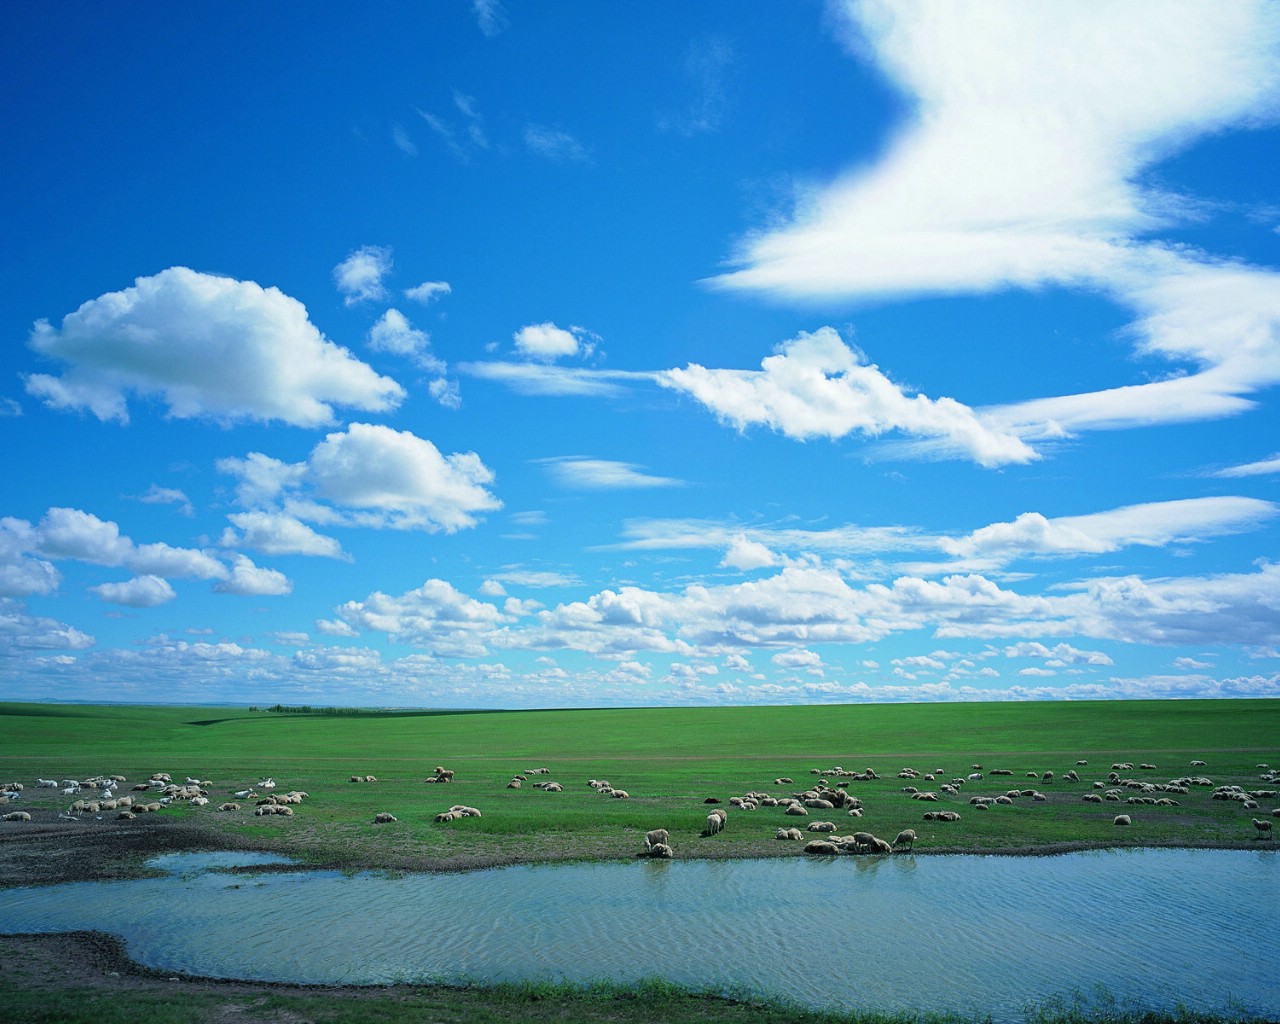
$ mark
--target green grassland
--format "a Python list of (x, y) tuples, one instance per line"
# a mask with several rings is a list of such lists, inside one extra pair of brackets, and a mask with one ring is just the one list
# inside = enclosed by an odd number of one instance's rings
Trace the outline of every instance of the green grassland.
[[(486, 712), (287, 713), (221, 708), (0, 704), (0, 781), (23, 781), (22, 808), (51, 821), (72, 799), (35, 786), (35, 779), (121, 774), (133, 782), (159, 772), (211, 781), (207, 808), (176, 802), (154, 817), (207, 829), (212, 843), (291, 853), (310, 863), (357, 867), (458, 868), (524, 861), (634, 857), (647, 829), (667, 828), (677, 857), (796, 855), (804, 844), (776, 841), (776, 828), (831, 819), (841, 835), (864, 829), (891, 840), (903, 827), (917, 830), (916, 851), (1033, 852), (1108, 845), (1260, 845), (1250, 816), (1268, 817), (1280, 799), (1265, 796), (1252, 813), (1236, 802), (1210, 800), (1211, 789), (1194, 787), (1172, 807), (1082, 802), (1117, 762), (1135, 764), (1121, 776), (1160, 783), (1189, 774), (1259, 790), (1259, 763), (1280, 764), (1280, 700), (1202, 701), (959, 704)], [(808, 819), (785, 816), (781, 808), (729, 809), (729, 827), (717, 836), (703, 837), (708, 797), (727, 799), (753, 790), (788, 796), (820, 781), (813, 771), (837, 767), (858, 771), (873, 767), (880, 779), (847, 783), (866, 808), (860, 820), (832, 810), (814, 810)], [(292, 817), (254, 817), (252, 800), (236, 812), (217, 812), (218, 803), (268, 775), (284, 790), (309, 793)], [(982, 764), (985, 777), (932, 804), (912, 800), (903, 787), (937, 790), (941, 782), (966, 775)], [(975, 811), (969, 798), (1034, 787), (1049, 799)], [(455, 804), (478, 807), (484, 816), (437, 824), (433, 816)], [(627, 800), (601, 796), (586, 784), (602, 778), (631, 794)], [(945, 773), (934, 782), (897, 778), (903, 767)], [(925, 810), (958, 809), (958, 823), (925, 822)], [(452, 784), (424, 783), (438, 764), (457, 772)], [(542, 766), (551, 771), (508, 790), (513, 774)], [(105, 813), (83, 827), (130, 828)], [(557, 780), (565, 792), (548, 794), (532, 787), (535, 780)], [(375, 813), (392, 812), (399, 821), (375, 826)], [(1129, 829), (1112, 824), (1122, 811), (1134, 819)], [(350, 783), (352, 774), (377, 776), (377, 782)], [(1082, 775), (1078, 784), (1060, 778), (1073, 767)], [(1054, 770), (1053, 783), (1030, 777)]]

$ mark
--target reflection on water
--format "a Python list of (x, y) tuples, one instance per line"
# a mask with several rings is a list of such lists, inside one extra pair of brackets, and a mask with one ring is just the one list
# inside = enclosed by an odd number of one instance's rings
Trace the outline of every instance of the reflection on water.
[(165, 855), (151, 863), (171, 873), (160, 878), (0, 891), (0, 932), (95, 929), (122, 935), (135, 959), (162, 970), (265, 980), (367, 984), (403, 981), (666, 978), (691, 985), (745, 988), (829, 1007), (991, 1014), (995, 1021), (1019, 1020), (1029, 1000), (1105, 985), (1116, 996), (1159, 1008), (1280, 1015), (1275, 913), (1280, 887), (1280, 858), (1270, 852), (1130, 850), (1035, 858), (981, 856), (689, 861), (511, 867), (464, 874), (387, 875), (304, 871), (254, 873), (244, 868), (283, 862), (278, 856), (233, 854)]

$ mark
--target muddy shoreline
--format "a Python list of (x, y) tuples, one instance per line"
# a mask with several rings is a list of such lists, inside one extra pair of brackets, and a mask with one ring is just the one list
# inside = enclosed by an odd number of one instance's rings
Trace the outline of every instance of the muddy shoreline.
[[(127, 822), (58, 820), (17, 824), (0, 832), (0, 888), (61, 884), (67, 882), (123, 880), (156, 874), (145, 866), (145, 860), (164, 853), (242, 851), (293, 855), (287, 847), (254, 843), (240, 837), (190, 823), (151, 817)], [(399, 854), (374, 859), (362, 856), (299, 859), (297, 864), (255, 866), (254, 872), (307, 869), (348, 871), (381, 870), (436, 872), (467, 871), (522, 864), (635, 858), (630, 847), (625, 854), (582, 856), (582, 851), (566, 850), (563, 856), (528, 857), (517, 850), (508, 855), (488, 853), (466, 854), (445, 858)], [(1080, 842), (979, 850), (960, 846), (936, 846), (912, 851), (917, 856), (976, 854), (1011, 856), (1047, 856), (1096, 849), (1117, 849), (1117, 845)], [(801, 855), (796, 844), (771, 841), (746, 850), (738, 849), (698, 859), (736, 859)], [(1189, 849), (1260, 849), (1258, 841), (1227, 843), (1181, 843), (1168, 846)]]

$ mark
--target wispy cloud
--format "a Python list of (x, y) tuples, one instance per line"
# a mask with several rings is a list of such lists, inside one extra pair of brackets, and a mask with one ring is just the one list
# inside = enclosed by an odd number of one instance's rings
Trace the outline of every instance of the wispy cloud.
[(500, 0), (472, 0), (472, 5), (481, 32), (487, 37), (492, 38), (500, 34), (508, 27), (508, 21), (506, 13)]
[(484, 129), (483, 118), (479, 113), (473, 97), (456, 91), (452, 95), (454, 108), (462, 117), (461, 123), (454, 123), (432, 112), (418, 110), (418, 114), (456, 158), (463, 162), (469, 162), (474, 155), (489, 148), (489, 141)]
[(578, 489), (627, 489), (682, 486), (683, 482), (677, 479), (652, 475), (644, 472), (643, 468), (630, 463), (573, 456), (539, 460), (562, 486)]
[(590, 162), (590, 156), (584, 145), (569, 133), (545, 125), (531, 124), (525, 127), (523, 135), (526, 146), (532, 152), (551, 160), (562, 162), (574, 162), (585, 163)]
[(1275, 474), (1280, 472), (1280, 453), (1265, 459), (1219, 470), (1212, 475), (1219, 477), (1228, 478), (1234, 478)]
[[(1168, 378), (1077, 395), (1041, 398), (978, 411), (990, 430), (1031, 440), (1093, 430), (1229, 416), (1251, 408), (1250, 394), (1280, 381), (1280, 275), (1151, 238), (1183, 215), (1189, 203), (1144, 184), (1143, 174), (1155, 161), (1206, 133), (1273, 119), (1280, 113), (1280, 7), (1252, 0), (1216, 5), (1178, 4), (1156, 9), (1140, 4), (1030, 6), (1008, 1), (974, 6), (873, 0), (841, 4), (859, 55), (871, 54), (915, 107), (880, 159), (801, 195), (790, 224), (745, 239), (738, 254), (741, 268), (714, 279), (719, 287), (768, 292), (794, 300), (979, 293), (1010, 287), (1035, 288), (1049, 283), (1098, 291), (1138, 314), (1130, 333), (1140, 353), (1166, 361)], [(938, 168), (946, 168), (946, 188), (937, 188)]]
[(658, 128), (685, 136), (718, 131), (731, 107), (728, 82), (735, 60), (733, 49), (724, 39), (709, 38), (693, 42), (686, 55), (681, 70), (689, 95), (688, 106), (677, 112), (659, 114)]

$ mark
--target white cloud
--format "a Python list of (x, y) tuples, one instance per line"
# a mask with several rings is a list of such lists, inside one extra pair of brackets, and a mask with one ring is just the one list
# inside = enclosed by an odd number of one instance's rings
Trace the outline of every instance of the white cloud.
[(430, 336), (425, 332), (415, 328), (402, 313), (393, 308), (387, 310), (371, 328), (368, 335), (368, 346), (375, 351), (387, 352), (411, 358), (416, 365), (430, 372), (441, 374), (445, 373), (446, 365), (430, 352)]
[(740, 431), (758, 423), (799, 441), (819, 436), (834, 439), (856, 433), (875, 437), (894, 430), (915, 436), (940, 439), (949, 447), (984, 466), (1029, 462), (1038, 455), (1012, 432), (991, 426), (971, 409), (951, 398), (930, 399), (922, 395), (909, 395), (874, 366), (863, 362), (832, 328), (824, 327), (813, 333), (803, 333), (780, 346), (776, 353), (762, 360), (760, 371), (707, 369), (697, 364), (660, 373), (657, 380), (665, 386), (691, 395)]
[(491, 38), (501, 33), (508, 25), (506, 13), (500, 0), (472, 0), (472, 6), (482, 33), (487, 37)]
[[(716, 279), (721, 286), (767, 291), (795, 298), (985, 292), (1009, 286), (1031, 288), (1051, 283), (1100, 291), (1140, 314), (1130, 333), (1142, 354), (1170, 361), (1167, 379), (977, 410), (991, 431), (1016, 433), (1025, 440), (1067, 436), (1081, 429), (1111, 429), (1232, 415), (1252, 406), (1247, 395), (1280, 379), (1280, 276), (1150, 239), (1156, 230), (1176, 221), (1191, 204), (1141, 184), (1144, 169), (1205, 133), (1276, 119), (1280, 103), (1280, 8), (1253, 0), (1217, 4), (1067, 3), (1028, 5), (1008, 0), (977, 5), (873, 0), (839, 5), (853, 28), (855, 53), (870, 55), (907, 96), (914, 109), (879, 161), (802, 195), (790, 224), (746, 240), (739, 253), (742, 269)], [(936, 187), (943, 167), (947, 187)]]
[(1036, 658), (1048, 660), (1051, 664), (1056, 663), (1059, 667), (1069, 665), (1080, 665), (1109, 666), (1113, 664), (1112, 658), (1103, 652), (1081, 650), (1061, 642), (1051, 649), (1038, 642), (1022, 642), (1005, 648), (1004, 653), (1006, 657)]
[(653, 373), (634, 371), (610, 371), (579, 367), (567, 367), (529, 363), (494, 362), (459, 363), (458, 370), (469, 375), (502, 383), (521, 394), (545, 396), (573, 396), (614, 397), (623, 393), (622, 384), (642, 381), (651, 382), (657, 378)]
[(39, 545), (35, 530), (28, 521), (3, 516), (0, 520), (0, 609), (4, 608), (2, 598), (49, 594), (57, 590), (62, 576), (48, 560), (30, 557), (29, 553)]
[(431, 579), (418, 588), (398, 596), (375, 592), (361, 601), (348, 602), (336, 609), (338, 620), (355, 630), (386, 633), (391, 641), (425, 648), (439, 655), (479, 657), (486, 654), (485, 635), (510, 619), (493, 605), (467, 597), (443, 580)]
[(676, 479), (651, 475), (630, 463), (570, 456), (540, 460), (562, 486), (580, 489), (627, 489), (682, 486), (682, 482)]
[(311, 453), (306, 476), (320, 498), (354, 509), (365, 510), (373, 514), (371, 525), (450, 532), (476, 525), (475, 514), (500, 508), (502, 503), (485, 488), (495, 477), (473, 451), (443, 456), (433, 443), (406, 431), (397, 431), (384, 426), (356, 423), (344, 432), (330, 433)]
[(778, 563), (778, 558), (766, 545), (749, 539), (745, 534), (738, 534), (733, 539), (720, 564), (726, 568), (733, 568), (745, 571), (774, 566)]
[(223, 544), (247, 544), (272, 553), (299, 553), (341, 557), (337, 541), (313, 532), (304, 521), (347, 526), (453, 532), (476, 525), (476, 515), (501, 508), (501, 502), (486, 488), (495, 477), (474, 452), (443, 455), (430, 441), (386, 426), (356, 423), (344, 431), (330, 433), (314, 447), (306, 463), (286, 464), (256, 452), (242, 459), (226, 458), (216, 463), (220, 471), (242, 477), (237, 496), (250, 510), (227, 517), (245, 534), (224, 534)]
[(348, 559), (338, 540), (318, 533), (295, 517), (284, 513), (256, 510), (230, 514), (226, 517), (241, 533), (228, 529), (222, 537), (222, 545), (245, 547), (271, 555), (294, 554), (342, 559)]
[(405, 393), (395, 381), (382, 376), (327, 339), (309, 322), (305, 306), (276, 289), (174, 267), (151, 277), (138, 278), (133, 287), (91, 300), (63, 319), (60, 330), (41, 320), (34, 327), (29, 344), (39, 353), (71, 365), (62, 377), (34, 373), (26, 378), (26, 389), (56, 409), (88, 409), (101, 420), (128, 421), (127, 395), (159, 398), (173, 419), (208, 418), (224, 422), (277, 420), (300, 426), (320, 426), (334, 422), (333, 404), (384, 412), (397, 406)]
[(462, 403), (461, 391), (458, 382), (441, 377), (431, 380), (428, 386), (428, 392), (442, 407), (453, 410), (461, 409)]
[[(793, 224), (751, 240), (743, 248), (744, 269), (721, 279), (723, 284), (807, 295), (984, 290), (1005, 285), (1088, 279), (1114, 260), (1113, 240), (1127, 232), (1152, 228), (1169, 204), (1131, 184), (1142, 167), (1203, 132), (1256, 117), (1275, 103), (1277, 20), (1274, 8), (1257, 2), (1215, 4), (1073, 3), (1024, 5), (1012, 0), (977, 5), (881, 0), (839, 5), (858, 37), (857, 52), (871, 55), (916, 107), (879, 161), (807, 196)], [(937, 188), (939, 171), (945, 168), (946, 188)]]
[(194, 515), (194, 507), (185, 493), (179, 489), (165, 488), (152, 484), (146, 493), (138, 497), (139, 502), (150, 504), (172, 504), (177, 506), (180, 513), (185, 516), (190, 517)]
[(283, 596), (292, 592), (292, 583), (285, 574), (277, 571), (258, 567), (247, 557), (238, 555), (234, 556), (230, 574), (228, 578), (214, 586), (215, 592), (254, 596)]
[[(176, 548), (164, 543), (135, 544), (133, 540), (121, 534), (118, 525), (81, 510), (55, 507), (49, 509), (34, 529), (23, 522), (21, 531), (9, 533), (10, 537), (19, 536), (25, 548), (51, 558), (68, 558), (109, 567), (122, 566), (148, 577), (158, 575), (208, 579), (219, 579), (226, 575), (226, 567), (212, 555), (196, 549)], [(5, 520), (11, 526), (21, 521)]]
[(1022, 513), (1011, 522), (991, 524), (961, 538), (940, 538), (939, 545), (946, 553), (961, 557), (986, 556), (1002, 562), (1019, 556), (1094, 554), (1112, 552), (1131, 545), (1163, 547), (1173, 543), (1190, 543), (1252, 529), (1276, 515), (1278, 506), (1263, 500), (1241, 497), (1209, 497), (1139, 504), (1098, 513), (1050, 519), (1039, 513)]
[(684, 76), (692, 88), (693, 95), (686, 109), (678, 113), (661, 115), (658, 119), (659, 128), (687, 136), (715, 131), (719, 129), (731, 105), (727, 85), (728, 74), (735, 62), (734, 50), (722, 39), (710, 38), (692, 43), (683, 65)]
[(1214, 475), (1219, 477), (1232, 478), (1275, 474), (1280, 473), (1280, 452), (1266, 459), (1227, 468), (1217, 471)]
[(554, 161), (569, 162), (588, 162), (590, 157), (585, 147), (569, 133), (545, 125), (529, 124), (524, 130), (524, 141), (530, 151)]
[(153, 575), (144, 575), (124, 582), (103, 584), (89, 588), (91, 592), (96, 594), (105, 602), (140, 608), (155, 607), (169, 602), (177, 596), (171, 585), (163, 578)]
[(438, 298), (450, 294), (452, 290), (450, 284), (444, 281), (426, 281), (419, 285), (405, 290), (404, 293), (405, 297), (425, 305), (429, 304)]
[(335, 283), (347, 306), (353, 306), (364, 302), (383, 300), (388, 296), (383, 280), (392, 269), (392, 253), (389, 248), (376, 246), (363, 246), (349, 254), (333, 271)]
[(489, 143), (483, 127), (483, 119), (476, 109), (474, 98), (455, 91), (452, 98), (455, 108), (463, 115), (464, 123), (459, 127), (432, 112), (418, 110), (419, 114), (456, 158), (465, 163), (477, 152), (489, 149)]
[(95, 642), (93, 637), (69, 625), (50, 618), (27, 615), (10, 602), (0, 601), (0, 652), (11, 653), (17, 650), (82, 650), (92, 647)]
[(418, 152), (417, 148), (403, 126), (396, 122), (392, 127), (392, 138), (393, 142), (397, 148), (408, 156), (417, 156)]
[(589, 355), (593, 350), (592, 335), (584, 329), (576, 326), (569, 329), (560, 328), (551, 322), (525, 325), (513, 334), (513, 339), (517, 350), (528, 358), (549, 361), (566, 356)]

